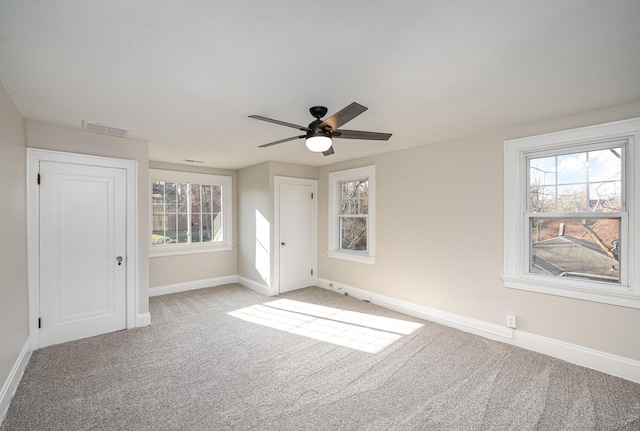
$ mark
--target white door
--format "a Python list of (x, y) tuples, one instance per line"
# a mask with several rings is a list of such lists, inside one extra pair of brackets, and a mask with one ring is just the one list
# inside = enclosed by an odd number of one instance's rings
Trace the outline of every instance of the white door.
[(40, 248), (40, 347), (125, 329), (126, 323), (126, 169), (41, 161), (39, 171), (41, 180), (39, 188)]
[(279, 283), (279, 292), (284, 292), (309, 286), (314, 284), (314, 276), (313, 272), (314, 256), (315, 209), (314, 198), (315, 183), (309, 180), (288, 179), (279, 183), (278, 189), (279, 199)]

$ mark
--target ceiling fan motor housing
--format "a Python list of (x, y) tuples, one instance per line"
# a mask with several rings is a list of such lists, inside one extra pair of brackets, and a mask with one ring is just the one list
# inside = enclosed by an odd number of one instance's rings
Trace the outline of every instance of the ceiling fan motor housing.
[(329, 138), (333, 137), (332, 136), (332, 132), (329, 126), (322, 127), (321, 125), (323, 122), (319, 119), (318, 119), (310, 123), (308, 127), (309, 129), (306, 133), (306, 138), (318, 136), (325, 136)]

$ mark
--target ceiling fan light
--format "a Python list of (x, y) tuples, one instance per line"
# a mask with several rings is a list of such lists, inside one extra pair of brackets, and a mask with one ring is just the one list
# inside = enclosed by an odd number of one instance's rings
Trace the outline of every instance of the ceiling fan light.
[(323, 152), (328, 150), (332, 145), (332, 138), (325, 136), (314, 136), (306, 138), (305, 142), (306, 146), (310, 151), (315, 152)]

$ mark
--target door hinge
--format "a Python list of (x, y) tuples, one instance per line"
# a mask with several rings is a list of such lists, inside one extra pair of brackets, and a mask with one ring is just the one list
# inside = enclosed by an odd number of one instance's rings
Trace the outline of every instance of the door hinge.
[(312, 270), (311, 268), (311, 276), (313, 276), (314, 272), (313, 268)]
[(40, 185), (41, 183), (41, 176), (38, 172), (37, 177), (37, 184)]
[(41, 318), (38, 318), (38, 328), (41, 328)]
[(312, 191), (311, 195), (311, 199), (315, 198), (314, 197), (314, 193)]

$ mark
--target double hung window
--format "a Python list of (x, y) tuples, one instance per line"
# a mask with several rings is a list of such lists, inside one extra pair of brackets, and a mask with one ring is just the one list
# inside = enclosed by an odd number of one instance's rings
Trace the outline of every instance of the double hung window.
[(375, 263), (375, 165), (360, 168), (329, 173), (329, 202), (330, 220), (329, 257), (371, 264)]
[(640, 308), (640, 292), (635, 262), (640, 254), (635, 236), (638, 231), (637, 192), (636, 180), (638, 171), (637, 146), (640, 120), (632, 120), (505, 142), (505, 286)]

